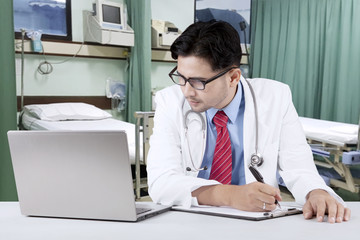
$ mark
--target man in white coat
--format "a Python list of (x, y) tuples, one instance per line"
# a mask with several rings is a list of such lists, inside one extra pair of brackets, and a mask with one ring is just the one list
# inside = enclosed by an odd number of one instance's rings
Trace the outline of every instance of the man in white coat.
[[(290, 88), (286, 85), (269, 79), (244, 79), (239, 68), (242, 53), (238, 34), (230, 24), (220, 21), (194, 23), (186, 29), (171, 47), (172, 57), (177, 60), (177, 65), (169, 75), (175, 85), (160, 91), (156, 94), (156, 108), (153, 133), (151, 137), (147, 164), (149, 192), (154, 202), (169, 205), (181, 205), (186, 207), (202, 204), (218, 206), (228, 206), (247, 211), (268, 211), (276, 209), (276, 203), (281, 201), (277, 174), (278, 172), (298, 203), (304, 204), (302, 213), (307, 220), (316, 215), (318, 221), (323, 221), (324, 215), (328, 213), (328, 221), (332, 223), (350, 220), (350, 210), (344, 206), (344, 201), (327, 186), (319, 175), (314, 164), (311, 151), (307, 143), (295, 109), (292, 102)], [(250, 165), (261, 173), (265, 183), (258, 182), (249, 169)], [(251, 164), (252, 153), (260, 154), (264, 160), (262, 164)], [(215, 121), (221, 114), (221, 120), (225, 115), (225, 128), (220, 128)], [(227, 155), (226, 159), (218, 155)], [(216, 171), (221, 172), (220, 178)]]

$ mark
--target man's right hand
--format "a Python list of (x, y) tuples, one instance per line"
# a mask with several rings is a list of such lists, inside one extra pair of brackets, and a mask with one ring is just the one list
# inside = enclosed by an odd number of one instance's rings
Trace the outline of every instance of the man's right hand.
[(249, 184), (239, 186), (237, 185), (218, 185), (204, 186), (192, 192), (192, 197), (197, 197), (198, 203), (202, 205), (223, 206), (229, 206), (240, 210), (249, 211), (270, 211), (276, 208), (275, 200), (281, 201), (280, 190), (276, 188), (269, 185), (258, 182), (254, 182)]

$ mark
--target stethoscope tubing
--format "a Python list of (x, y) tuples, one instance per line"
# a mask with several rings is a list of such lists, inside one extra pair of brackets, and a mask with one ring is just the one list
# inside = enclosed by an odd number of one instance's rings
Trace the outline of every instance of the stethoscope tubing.
[[(255, 118), (255, 153), (251, 155), (251, 160), (250, 165), (253, 166), (261, 166), (263, 162), (263, 157), (259, 154), (258, 149), (259, 128), (258, 123), (258, 111), (255, 93), (252, 86), (246, 78), (245, 81), (249, 87), (251, 93), (254, 106)], [(187, 167), (186, 166), (186, 171), (197, 172), (201, 171), (202, 170), (207, 170), (207, 166), (202, 167), (204, 168), (199, 168), (195, 167), (194, 161), (193, 161), (190, 149), (188, 137), (187, 133), (188, 129), (188, 122), (187, 124), (188, 116), (189, 114), (194, 113), (198, 115), (201, 121), (203, 134), (203, 143), (201, 160), (203, 157), (204, 153), (205, 133), (205, 129), (206, 123), (204, 118), (202, 114), (201, 113), (190, 110), (188, 110), (184, 115), (183, 122), (185, 134), (185, 137), (189, 151), (190, 158), (191, 162), (193, 168)], [(185, 100), (184, 98), (183, 104), (183, 108), (184, 108)]]

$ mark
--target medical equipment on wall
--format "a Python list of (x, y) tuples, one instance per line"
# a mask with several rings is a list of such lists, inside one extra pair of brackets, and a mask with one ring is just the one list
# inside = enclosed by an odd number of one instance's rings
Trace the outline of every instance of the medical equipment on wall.
[(102, 29), (113, 30), (117, 31), (126, 30), (127, 28), (127, 13), (126, 6), (125, 6), (121, 3), (117, 2), (113, 2), (105, 0), (96, 0), (96, 3), (93, 3), (93, 10), (95, 13), (95, 17)]
[(172, 23), (167, 21), (157, 20), (152, 20), (152, 29), (151, 33), (152, 39), (152, 48), (163, 49), (170, 49), (170, 47), (175, 40), (181, 33), (181, 31)]
[(111, 109), (120, 112), (126, 109), (126, 86), (125, 84), (115, 80), (108, 78), (106, 81), (106, 94), (107, 98), (111, 98)]
[[(256, 100), (254, 91), (249, 81), (245, 79), (245, 80), (248, 85), (249, 86), (253, 101), (255, 113), (255, 151), (256, 152), (251, 155), (250, 167), (259, 167), (263, 164), (264, 160), (260, 153), (258, 151), (258, 130), (259, 126), (258, 125), (258, 112)], [(206, 170), (208, 169), (207, 165), (202, 168), (196, 168), (193, 160), (191, 154), (187, 133), (188, 128), (187, 123), (187, 119), (189, 114), (192, 113), (197, 114), (201, 120), (203, 135), (202, 153), (201, 158), (202, 159), (204, 155), (203, 148), (204, 150), (205, 138), (205, 119), (200, 113), (190, 110), (185, 113), (183, 121), (184, 125), (185, 137), (188, 145), (191, 163), (193, 168), (189, 167), (190, 166), (186, 167), (186, 171), (190, 172), (198, 172), (202, 170)]]
[[(61, 64), (69, 61), (75, 58), (80, 52), (84, 45), (84, 42), (82, 43), (74, 54), (63, 60), (55, 62), (53, 61), (49, 61), (46, 56), (47, 56), (46, 50), (42, 41), (41, 42), (41, 37), (42, 35), (41, 30), (37, 31), (32, 30), (20, 29), (22, 37), (21, 43), (21, 47), (18, 41), (15, 42), (15, 45), (16, 49), (21, 49), (22, 57), (22, 63), (23, 61), (23, 55), (25, 51), (28, 52), (37, 52), (42, 54), (38, 56), (42, 56), (44, 60), (39, 63), (37, 69), (37, 73), (41, 74), (42, 75), (47, 75), (52, 73), (54, 68), (53, 65), (56, 64)], [(31, 44), (31, 50), (27, 49), (27, 47), (24, 48), (24, 39), (25, 33), (28, 38), (30, 38)]]
[(42, 49), (41, 37), (42, 35), (41, 30), (39, 31), (30, 31), (26, 33), (27, 37), (29, 37), (31, 39), (31, 43), (32, 49), (34, 52), (40, 52), (44, 51)]
[(93, 11), (83, 11), (84, 41), (91, 42), (95, 42), (103, 44), (115, 45), (128, 46), (134, 46), (134, 32), (132, 28), (127, 24), (127, 13), (126, 6), (120, 3), (103, 0), (97, 0), (93, 7)]

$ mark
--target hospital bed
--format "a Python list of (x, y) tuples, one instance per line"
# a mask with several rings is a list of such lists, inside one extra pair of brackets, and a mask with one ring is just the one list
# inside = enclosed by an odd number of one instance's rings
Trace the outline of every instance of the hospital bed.
[(136, 198), (140, 198), (140, 189), (147, 188), (146, 181), (146, 175), (141, 171), (140, 166), (146, 163), (143, 152), (148, 150), (149, 131), (153, 128), (149, 128), (149, 118), (152, 118), (153, 113), (149, 112), (138, 112), (134, 115), (137, 119), (137, 124), (134, 124), (118, 120), (112, 117), (111, 114), (92, 105), (83, 103), (56, 103), (54, 104), (35, 104), (25, 106), (19, 117), (19, 129), (24, 130), (111, 130), (124, 130), (127, 134), (129, 149), (129, 153), (131, 164), (135, 166), (135, 176), (134, 187), (136, 190)]
[(355, 171), (351, 171), (353, 167), (360, 166), (359, 153), (359, 126), (354, 124), (341, 123), (337, 122), (300, 117), (300, 121), (303, 127), (307, 140), (311, 147), (319, 173), (324, 176), (330, 186), (342, 188), (354, 193), (359, 193), (360, 179), (359, 180), (360, 174)]

